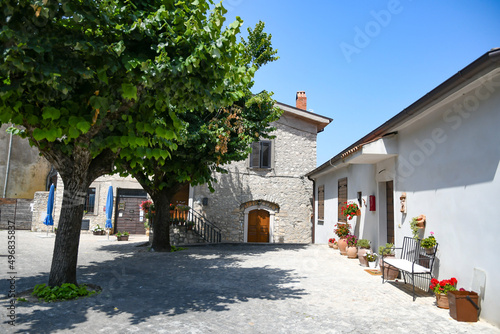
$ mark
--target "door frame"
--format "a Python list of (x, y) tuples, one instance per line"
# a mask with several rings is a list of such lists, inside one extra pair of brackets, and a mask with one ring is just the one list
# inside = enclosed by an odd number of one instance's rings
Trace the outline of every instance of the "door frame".
[(249, 207), (244, 210), (244, 242), (248, 242), (248, 215), (250, 211), (257, 210), (264, 210), (268, 212), (269, 214), (269, 243), (274, 243), (274, 229), (275, 215), (276, 211), (266, 206), (262, 205), (254, 205)]

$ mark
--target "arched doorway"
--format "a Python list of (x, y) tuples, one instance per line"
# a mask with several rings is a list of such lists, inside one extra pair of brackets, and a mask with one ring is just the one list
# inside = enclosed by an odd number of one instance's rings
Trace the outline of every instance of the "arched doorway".
[(270, 217), (269, 212), (265, 210), (257, 209), (258, 210), (253, 210), (248, 213), (248, 242), (261, 242), (268, 243), (270, 239)]

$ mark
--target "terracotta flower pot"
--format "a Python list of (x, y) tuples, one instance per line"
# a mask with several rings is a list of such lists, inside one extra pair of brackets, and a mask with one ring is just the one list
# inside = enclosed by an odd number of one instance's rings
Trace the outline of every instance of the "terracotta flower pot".
[(337, 243), (340, 251), (341, 255), (347, 255), (347, 238), (345, 237), (343, 237), (339, 239)]
[(359, 248), (358, 251), (358, 258), (361, 265), (362, 266), (366, 267), (368, 266), (368, 262), (366, 258), (366, 252), (370, 249), (368, 248)]
[[(384, 271), (383, 274), (385, 279), (388, 280), (393, 280), (397, 278), (399, 274), (399, 270), (389, 266), (388, 264), (384, 263), (382, 257), (380, 257), (379, 264), (380, 269)], [(395, 256), (393, 255), (389, 255), (384, 257), (385, 258), (395, 258)]]
[(446, 294), (442, 294), (436, 293), (436, 303), (439, 308), (448, 309), (449, 309), (449, 304), (448, 295)]
[(417, 222), (417, 227), (421, 229), (425, 228), (426, 216), (424, 215), (420, 215), (419, 217), (418, 215)]
[(432, 248), (425, 248), (426, 255), (427, 254), (432, 255), (434, 252), (434, 247), (430, 247)]
[(338, 249), (339, 248), (337, 243), (334, 243), (332, 247), (334, 249)]
[(355, 246), (348, 246), (346, 252), (349, 259), (356, 259), (358, 256), (357, 251), (357, 247)]
[(335, 243), (329, 242), (328, 241), (328, 246), (331, 248), (333, 248), (334, 244)]

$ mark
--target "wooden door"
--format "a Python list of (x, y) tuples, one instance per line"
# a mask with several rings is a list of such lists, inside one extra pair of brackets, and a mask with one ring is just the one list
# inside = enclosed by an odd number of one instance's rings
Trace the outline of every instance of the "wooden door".
[(270, 218), (269, 213), (265, 210), (254, 210), (249, 212), (248, 217), (248, 242), (258, 242), (269, 243), (269, 232)]
[(386, 182), (386, 203), (387, 225), (387, 242), (390, 243), (394, 243), (394, 200), (393, 191), (394, 193), (393, 185), (393, 181), (388, 181), (390, 182)]
[(115, 232), (122, 232), (126, 231), (132, 234), (145, 234), (145, 230), (144, 225), (145, 217), (143, 214), (141, 222), (140, 207), (141, 202), (147, 200), (147, 195), (145, 191), (133, 189), (118, 189), (117, 195)]

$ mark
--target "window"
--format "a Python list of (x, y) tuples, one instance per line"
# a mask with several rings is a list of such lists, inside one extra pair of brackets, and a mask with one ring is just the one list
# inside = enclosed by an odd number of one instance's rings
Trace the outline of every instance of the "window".
[(347, 203), (347, 178), (343, 178), (338, 180), (338, 221), (341, 222), (347, 222), (347, 218), (342, 212), (342, 208), (345, 204), (346, 201)]
[(87, 190), (87, 194), (85, 198), (84, 211), (87, 213), (93, 214), (95, 209), (95, 203), (96, 189), (94, 188), (90, 188)]
[(250, 158), (250, 168), (271, 168), (271, 141), (260, 141), (252, 143), (252, 150)]
[(318, 220), (324, 220), (324, 201), (325, 197), (324, 190), (324, 185), (318, 187)]

